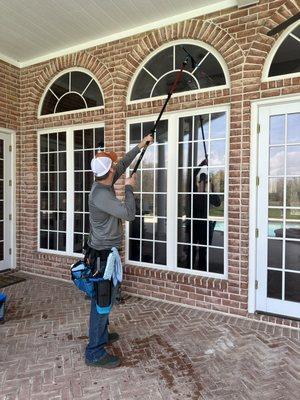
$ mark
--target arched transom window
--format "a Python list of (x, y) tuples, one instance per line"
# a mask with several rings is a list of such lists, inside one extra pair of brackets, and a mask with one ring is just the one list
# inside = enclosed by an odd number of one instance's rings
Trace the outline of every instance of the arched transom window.
[(40, 115), (48, 115), (86, 109), (103, 106), (103, 97), (99, 85), (93, 77), (87, 73), (80, 71), (70, 71), (61, 75), (51, 84), (43, 98)]
[(195, 63), (189, 62), (184, 69), (181, 81), (176, 88), (176, 92), (187, 92), (207, 88), (226, 85), (227, 83), (226, 77), (220, 62), (214, 54), (208, 49), (195, 44), (175, 44), (163, 49), (150, 58), (142, 67), (135, 78), (130, 95), (130, 101), (133, 101), (161, 96), (167, 94), (175, 79), (177, 71), (180, 70), (182, 63), (186, 58), (188, 54), (183, 50), (185, 49), (190, 53)]
[(268, 77), (273, 77), (283, 75), (298, 73), (300, 72), (300, 23), (296, 28), (291, 31), (280, 44), (272, 60), (268, 73)]

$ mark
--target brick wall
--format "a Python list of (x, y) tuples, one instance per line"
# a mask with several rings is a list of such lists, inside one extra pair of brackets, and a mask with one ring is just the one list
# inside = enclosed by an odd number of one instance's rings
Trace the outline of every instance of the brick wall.
[[(173, 40), (189, 38), (202, 41), (214, 47), (226, 62), (229, 70), (231, 85), (230, 89), (213, 91), (172, 98), (168, 107), (169, 111), (218, 105), (225, 103), (231, 103), (229, 173), (229, 213), (228, 280), (220, 280), (139, 267), (126, 266), (124, 289), (129, 292), (198, 307), (203, 307), (241, 315), (247, 315), (248, 278), (249, 196), (250, 120), (250, 100), (292, 93), (300, 93), (300, 78), (280, 80), (275, 82), (261, 83), (262, 68), (267, 56), (275, 42), (276, 38), (265, 36), (268, 31), (282, 21), (300, 11), (300, 0), (262, 1), (258, 5), (239, 10), (234, 8), (182, 22), (76, 53), (50, 60), (21, 70), (21, 103), (20, 117), (21, 131), (20, 135), (22, 167), (19, 171), (21, 198), (19, 203), (20, 217), (20, 232), (18, 265), (22, 270), (65, 278), (69, 277), (68, 269), (73, 258), (37, 253), (37, 130), (41, 128), (100, 121), (105, 123), (106, 145), (121, 154), (125, 151), (125, 125), (127, 117), (159, 113), (163, 100), (155, 100), (135, 105), (126, 105), (126, 96), (131, 78), (140, 64), (152, 51)], [(41, 120), (37, 119), (38, 104), (47, 84), (62, 70), (75, 66), (87, 68), (96, 76), (104, 92), (105, 110), (81, 112), (67, 116), (56, 116)], [(122, 195), (122, 181), (118, 187), (118, 194)]]

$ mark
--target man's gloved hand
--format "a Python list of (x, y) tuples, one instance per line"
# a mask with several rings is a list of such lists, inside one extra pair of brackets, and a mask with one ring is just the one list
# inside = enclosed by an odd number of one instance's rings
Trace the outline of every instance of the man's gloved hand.
[(136, 185), (136, 174), (135, 172), (132, 176), (125, 179), (125, 186), (128, 185), (132, 186), (134, 188)]

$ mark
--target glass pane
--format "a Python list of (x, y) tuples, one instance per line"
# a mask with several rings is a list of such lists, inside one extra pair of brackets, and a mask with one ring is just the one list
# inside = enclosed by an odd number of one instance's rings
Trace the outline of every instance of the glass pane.
[[(3, 188), (4, 182), (2, 179), (0, 182), (0, 199), (3, 200), (4, 190)], [(45, 189), (41, 189), (43, 190), (47, 190), (47, 188)]]
[(4, 210), (4, 203), (2, 199), (0, 202), (0, 220), (3, 220)]
[[(286, 170), (287, 175), (300, 175), (300, 146), (288, 146), (287, 149), (287, 172)], [(299, 125), (299, 129), (300, 131), (300, 127)], [(300, 138), (300, 133), (299, 136)]]
[(272, 298), (281, 299), (282, 297), (282, 275), (281, 271), (278, 271), (268, 270), (268, 274), (267, 293), (267, 297)]
[(52, 114), (54, 113), (54, 109), (56, 105), (57, 101), (57, 99), (54, 94), (50, 91), (48, 91), (44, 99), (41, 112), (41, 115), (45, 115)]
[(85, 129), (84, 132), (84, 148), (87, 149), (93, 149), (94, 147), (94, 136), (93, 129)]
[(289, 238), (293, 238), (300, 239), (300, 224), (296, 222), (287, 222), (286, 225), (286, 237)]
[(286, 273), (285, 278), (285, 300), (290, 301), (296, 302), (300, 302), (300, 274), (290, 273)]
[(79, 213), (75, 213), (74, 216), (74, 231), (77, 232), (83, 232), (83, 214)]
[(270, 77), (273, 76), (293, 73), (300, 72), (300, 52), (299, 50), (300, 46), (299, 42), (290, 36), (287, 37), (282, 43), (276, 53), (274, 57), (270, 68), (269, 75)]
[(59, 176), (59, 190), (62, 191), (66, 191), (66, 173), (60, 173)]
[(47, 249), (48, 249), (48, 232), (46, 231), (40, 231), (40, 248)]
[[(46, 212), (40, 212), (40, 229), (43, 229), (48, 230), (48, 213)], [(3, 240), (3, 239), (4, 238), (0, 239)]]
[(104, 128), (95, 128), (95, 147), (103, 149), (104, 147)]
[(178, 172), (178, 192), (190, 192), (192, 191), (191, 182), (191, 169), (179, 169)]
[(77, 151), (75, 152), (74, 153), (74, 169), (77, 170), (83, 170), (83, 152), (81, 151)]
[(3, 158), (4, 156), (4, 141), (0, 139), (0, 158)]
[(296, 207), (300, 207), (300, 178), (287, 178), (286, 181), (286, 204), (287, 206)]
[(59, 100), (57, 105), (56, 108), (56, 113), (72, 111), (73, 110), (81, 109), (85, 109), (86, 107), (85, 103), (81, 96), (75, 93), (69, 93), (63, 97)]
[(92, 172), (85, 172), (85, 189), (86, 191), (90, 191), (91, 188), (93, 184), (94, 180), (94, 176)]
[(53, 250), (57, 250), (57, 232), (49, 232), (49, 249)]
[(271, 219), (283, 219), (283, 209), (271, 208), (269, 208), (268, 211), (268, 217)]
[(195, 244), (199, 244), (206, 245), (207, 243), (207, 221), (202, 221), (194, 220), (193, 223), (193, 243)]
[[(194, 117), (194, 140), (199, 141), (207, 140), (209, 136), (209, 115), (207, 114), (205, 115), (199, 115)], [(203, 127), (203, 131), (202, 133), (202, 129)], [(204, 140), (203, 138), (204, 135)]]
[(58, 135), (58, 146), (60, 151), (65, 151), (66, 149), (66, 132), (59, 132)]
[(142, 168), (144, 169), (148, 168), (152, 168), (154, 167), (155, 155), (154, 156), (155, 150), (155, 146), (150, 146), (145, 153), (145, 154), (142, 160)]
[(222, 221), (209, 221), (209, 244), (215, 246), (223, 247), (224, 245), (224, 222)]
[(58, 250), (61, 251), (66, 251), (66, 234), (64, 233), (59, 233), (58, 236)]
[(164, 243), (155, 242), (155, 264), (166, 265), (166, 244)]
[(191, 239), (191, 220), (189, 219), (178, 219), (178, 224), (177, 228), (178, 236), (178, 242), (186, 243), (190, 243)]
[(60, 193), (59, 196), (59, 210), (61, 211), (65, 211), (66, 209), (66, 194), (62, 193), (64, 194)]
[(140, 261), (140, 241), (138, 240), (129, 240), (129, 259), (133, 261)]
[[(177, 76), (177, 72), (172, 71), (166, 75), (161, 78), (158, 82), (157, 81), (153, 90), (152, 97), (161, 96), (167, 94), (171, 88)], [(194, 77), (187, 73), (183, 72), (181, 79), (177, 85), (174, 93), (184, 92), (187, 91), (195, 90), (199, 89), (197, 81)]]
[(83, 95), (88, 107), (97, 107), (103, 105), (103, 100), (101, 92), (96, 82), (94, 80), (88, 87), (84, 93)]
[(89, 215), (90, 214), (86, 213), (84, 215), (84, 231), (85, 233), (89, 233), (90, 231)]
[(74, 71), (72, 72), (71, 73), (71, 90), (80, 93), (82, 93), (88, 84), (92, 79), (91, 76), (79, 71)]
[(215, 141), (211, 141), (210, 144), (210, 150), (209, 165), (212, 166), (224, 165), (225, 163), (225, 141), (221, 140), (217, 140)]
[(141, 124), (137, 123), (138, 124), (131, 124), (130, 127), (130, 144), (136, 144), (140, 143), (141, 139)]
[(197, 195), (193, 195), (193, 217), (196, 218), (202, 218), (206, 219), (207, 217), (208, 210), (207, 209), (207, 195), (205, 194), (199, 194), (201, 195), (195, 194)]
[(179, 150), (178, 157), (178, 165), (179, 167), (183, 167), (192, 166), (192, 143), (181, 143), (183, 144), (179, 144), (178, 152)]
[(53, 151), (57, 151), (58, 150), (57, 133), (53, 133), (49, 134), (49, 151), (51, 152)]
[(83, 235), (81, 234), (74, 234), (73, 237), (74, 237), (73, 244), (73, 252), (76, 253), (82, 253), (83, 247)]
[(226, 83), (224, 74), (221, 66), (215, 57), (210, 53), (205, 59), (199, 68), (196, 70), (195, 75), (199, 82), (201, 88), (205, 88), (213, 86), (225, 85)]
[(155, 167), (162, 168), (163, 168), (167, 167), (168, 163), (168, 146), (167, 144), (165, 145), (159, 145), (156, 147), (155, 158)]
[(222, 195), (209, 195), (209, 216), (212, 217), (224, 217), (224, 196)]
[(88, 212), (89, 212), (89, 193), (85, 193), (84, 195), (85, 197), (85, 211)]
[(223, 249), (209, 248), (209, 272), (223, 274), (224, 272), (224, 251)]
[(41, 154), (40, 159), (40, 170), (43, 171), (48, 171), (48, 154)]
[(134, 84), (131, 95), (131, 101), (140, 99), (145, 98), (149, 98), (152, 88), (156, 82), (154, 78), (147, 72), (143, 69), (142, 69), (139, 74)]
[(293, 114), (288, 114), (287, 117), (287, 143), (295, 143), (295, 142), (299, 143), (300, 141), (299, 128), (300, 130), (300, 113), (295, 113)]
[(153, 226), (154, 218), (152, 217), (143, 217), (142, 220), (142, 238), (145, 239), (153, 240)]
[(197, 246), (193, 246), (193, 262), (192, 260), (193, 266), (193, 270), (206, 271), (207, 271), (207, 247)]
[(57, 171), (57, 153), (50, 153), (49, 156), (49, 170), (52, 171)]
[(190, 262), (191, 264), (191, 246), (189, 245), (180, 245), (180, 243), (177, 247), (177, 267), (181, 268), (185, 268), (190, 269), (191, 267)]
[(75, 190), (78, 191), (82, 191), (83, 189), (83, 173), (79, 172), (75, 172), (74, 174)]
[(66, 231), (66, 213), (59, 213), (59, 218), (58, 223), (59, 221), (59, 228), (57, 228), (61, 231)]
[(143, 192), (153, 192), (154, 190), (154, 172), (152, 171), (146, 170), (148, 171), (142, 171), (142, 188)]
[(40, 209), (43, 210), (48, 210), (48, 193), (40, 193)]
[(175, 65), (176, 69), (180, 69), (182, 62), (186, 59), (187, 53), (182, 49), (184, 48), (193, 58), (196, 65), (191, 67), (189, 64), (184, 68), (188, 70), (196, 68), (194, 66), (198, 65), (207, 53), (207, 50), (199, 46), (190, 44), (184, 44), (184, 46), (180, 45), (176, 45), (175, 48)]
[(74, 149), (83, 149), (83, 131), (81, 130), (75, 130), (74, 133)]
[(83, 211), (83, 193), (75, 193), (75, 197), (74, 206), (75, 211)]
[(66, 171), (66, 154), (64, 151), (63, 153), (59, 153), (59, 170), (62, 171)]
[(268, 239), (268, 259), (267, 264), (269, 268), (278, 268), (282, 269), (282, 259), (283, 245), (283, 241), (281, 240), (276, 240)]
[(291, 220), (300, 220), (300, 209), (290, 209), (286, 210), (286, 219)]
[(226, 136), (226, 114), (227, 113), (224, 112), (220, 113), (215, 113), (211, 114), (211, 128), (210, 137), (211, 139), (220, 138), (225, 138)]
[(153, 242), (151, 241), (142, 241), (142, 262), (151, 263), (153, 263)]
[(269, 206), (283, 206), (284, 182), (284, 178), (269, 178)]
[(173, 46), (171, 46), (159, 52), (146, 63), (145, 68), (153, 75), (157, 78), (159, 78), (164, 74), (173, 69)]
[(57, 189), (57, 174), (55, 173), (50, 173), (49, 175), (50, 191), (56, 191)]
[(167, 192), (167, 171), (165, 170), (156, 170), (155, 174), (156, 180), (156, 186), (155, 188), (156, 192)]
[(49, 196), (50, 202), (49, 209), (52, 210), (57, 210), (57, 193), (50, 193)]
[[(40, 190), (43, 191), (47, 191), (49, 190), (48, 185), (48, 173), (41, 173), (40, 176), (41, 177), (40, 184)], [(3, 182), (1, 182), (1, 198), (3, 198)]]
[[(40, 152), (48, 152), (48, 135), (46, 134), (41, 134), (40, 137)], [(3, 154), (1, 157), (3, 158)], [(1, 142), (3, 143), (2, 140)]]
[(163, 218), (157, 218), (157, 222), (155, 224), (155, 240), (166, 241), (167, 222), (167, 220)]
[(193, 127), (193, 117), (185, 117), (179, 119), (179, 140), (180, 142), (185, 141), (192, 141), (193, 139), (192, 131)]
[(64, 94), (68, 92), (69, 92), (69, 77), (70, 73), (65, 73), (67, 74), (64, 74), (55, 80), (56, 81), (52, 84), (51, 89), (55, 94), (57, 97), (61, 97)]
[(168, 121), (166, 120), (162, 120), (158, 123), (157, 127), (155, 141), (158, 143), (166, 143), (168, 140)]
[[(0, 224), (0, 240), (3, 241), (4, 239), (4, 232), (3, 225), (3, 221), (1, 221)], [(48, 229), (47, 227), (46, 229)]]
[(270, 147), (269, 152), (269, 175), (276, 175), (274, 176), (280, 175), (284, 175), (284, 155), (285, 157), (284, 147), (279, 146), (277, 147)]
[(283, 224), (282, 222), (268, 221), (268, 236), (271, 237), (283, 237)]
[(57, 220), (58, 214), (55, 212), (50, 212), (49, 215), (49, 229), (52, 230), (57, 230), (58, 228)]
[(272, 144), (284, 144), (285, 142), (285, 115), (273, 115), (275, 116), (270, 116), (269, 127), (269, 143)]
[(144, 194), (142, 197), (142, 214), (145, 215), (153, 215), (154, 205), (154, 197), (152, 194), (146, 195), (148, 194)]
[(178, 198), (178, 217), (190, 217), (191, 215), (191, 195), (185, 195), (187, 194), (180, 195), (179, 193)]
[[(204, 161), (205, 161), (205, 149), (207, 154), (208, 147), (208, 143), (207, 141), (205, 142), (201, 141), (193, 144), (194, 148), (194, 166), (198, 166), (200, 171), (201, 168), (200, 164)], [(191, 146), (191, 144), (188, 145)]]
[(166, 217), (167, 215), (167, 196), (164, 194), (158, 194), (156, 195), (155, 196), (155, 200), (156, 206), (155, 215), (160, 216), (162, 216)]
[(140, 194), (136, 194), (136, 192), (134, 195), (136, 207), (136, 215), (139, 215), (141, 210), (140, 208), (141, 204), (140, 205), (141, 201), (141, 197)]
[(136, 217), (134, 221), (130, 222), (129, 231), (129, 236), (132, 238), (140, 238), (140, 218), (138, 217)]
[(286, 270), (287, 269), (300, 271), (300, 256), (299, 258), (300, 252), (300, 242), (298, 241), (291, 241), (287, 240), (286, 243), (285, 265)]
[(209, 176), (210, 192), (215, 192), (222, 193), (224, 192), (225, 176), (225, 172), (224, 168), (213, 168), (215, 169), (210, 168), (209, 171)]

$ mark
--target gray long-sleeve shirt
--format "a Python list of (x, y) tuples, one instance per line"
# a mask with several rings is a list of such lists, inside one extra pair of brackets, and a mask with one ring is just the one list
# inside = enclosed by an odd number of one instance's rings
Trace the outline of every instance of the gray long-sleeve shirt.
[(98, 182), (93, 183), (89, 197), (89, 206), (90, 234), (88, 244), (91, 248), (98, 250), (110, 249), (114, 247), (120, 248), (122, 240), (122, 219), (129, 221), (135, 220), (135, 201), (131, 185), (125, 185), (125, 198), (123, 203), (117, 199), (113, 185), (125, 171), (139, 152), (141, 150), (136, 146), (124, 156), (117, 165), (115, 174), (112, 185), (105, 185)]

